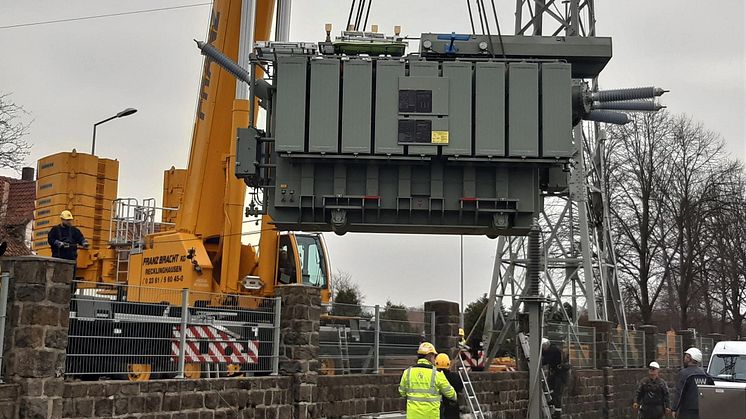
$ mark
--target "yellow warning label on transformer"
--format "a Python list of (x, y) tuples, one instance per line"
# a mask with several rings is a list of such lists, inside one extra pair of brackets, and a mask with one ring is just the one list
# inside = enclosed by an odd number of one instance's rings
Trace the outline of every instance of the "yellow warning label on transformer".
[(449, 142), (449, 132), (447, 131), (437, 131), (433, 130), (431, 136), (431, 142), (434, 144), (448, 144)]

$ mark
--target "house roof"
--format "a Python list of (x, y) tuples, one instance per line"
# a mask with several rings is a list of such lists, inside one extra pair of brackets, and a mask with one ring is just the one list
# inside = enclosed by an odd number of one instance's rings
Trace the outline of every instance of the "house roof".
[[(6, 205), (5, 217), (0, 221), (2, 224), (0, 230), (0, 241), (6, 241), (8, 246), (4, 255), (12, 256), (25, 255), (31, 254), (31, 250), (26, 245), (20, 231), (13, 227), (25, 226), (32, 221), (34, 216), (36, 187), (35, 181), (16, 179), (0, 176), (0, 182), (7, 184), (8, 190), (8, 197)], [(16, 233), (12, 233), (15, 229)]]
[(6, 178), (4, 180), (8, 181), (10, 188), (6, 214), (5, 225), (20, 225), (25, 224), (32, 220), (34, 215), (36, 186), (34, 181), (30, 181)]

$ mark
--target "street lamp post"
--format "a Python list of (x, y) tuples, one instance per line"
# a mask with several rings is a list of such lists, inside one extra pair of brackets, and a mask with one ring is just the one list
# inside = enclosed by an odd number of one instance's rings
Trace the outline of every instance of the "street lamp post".
[(105, 119), (98, 122), (93, 125), (93, 133), (92, 142), (91, 155), (95, 155), (96, 129), (98, 125), (102, 124), (111, 120), (131, 115), (137, 112), (137, 109), (133, 108), (126, 108), (115, 115)]

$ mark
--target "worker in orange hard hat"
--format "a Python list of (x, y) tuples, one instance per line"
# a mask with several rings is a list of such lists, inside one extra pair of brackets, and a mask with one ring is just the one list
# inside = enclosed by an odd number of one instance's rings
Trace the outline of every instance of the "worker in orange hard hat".
[[(88, 248), (88, 243), (79, 229), (72, 225), (73, 219), (72, 213), (68, 210), (63, 210), (60, 215), (60, 224), (51, 228), (48, 234), (48, 242), (52, 250), (52, 257), (75, 261), (77, 260), (77, 247)], [(75, 277), (75, 268), (73, 268), (73, 281)], [(76, 289), (73, 282), (73, 290)]]
[(451, 400), (457, 400), (456, 392), (443, 373), (436, 369), (435, 363), (437, 352), (432, 344), (428, 342), (422, 342), (417, 350), (418, 358), (417, 364), (406, 369), (403, 373), (400, 381), (399, 390), (400, 395), (407, 398), (407, 419), (428, 419), (440, 417), (441, 396)]
[[(451, 360), (447, 353), (440, 353), (436, 357), (435, 364), (438, 370), (444, 374), (449, 383), (454, 389), (457, 394), (463, 390), (463, 383), (458, 374), (450, 370)], [(443, 397), (441, 401), (441, 419), (460, 419), (460, 412), (458, 402), (447, 398)]]

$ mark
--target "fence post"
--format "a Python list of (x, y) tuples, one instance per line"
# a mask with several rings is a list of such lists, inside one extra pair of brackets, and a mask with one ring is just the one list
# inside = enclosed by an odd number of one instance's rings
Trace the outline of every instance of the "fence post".
[(624, 337), (623, 335), (624, 343), (624, 368), (629, 368), (629, 362), (628, 358), (629, 352), (629, 332), (625, 326), (624, 331)]
[(593, 369), (596, 369), (598, 365), (597, 352), (596, 344), (595, 331), (595, 327), (593, 327), (593, 333), (592, 331), (593, 341)]
[(181, 317), (180, 328), (180, 343), (178, 363), (178, 373), (177, 378), (185, 378), (184, 372), (185, 368), (185, 358), (186, 338), (189, 309), (189, 288), (183, 288), (182, 291)]
[(275, 297), (274, 314), (273, 344), (272, 365), (272, 375), (279, 375), (279, 364), (280, 342), (280, 334), (281, 312), (282, 299), (278, 296), (279, 297)]
[(375, 315), (374, 332), (374, 366), (376, 374), (380, 374), (380, 306), (375, 304), (374, 311)]
[(436, 339), (436, 326), (435, 328), (436, 313), (433, 311), (431, 311), (430, 316), (430, 321), (431, 330), (430, 332), (431, 340), (433, 343)]
[(7, 306), (8, 292), (10, 273), (8, 272), (2, 272), (0, 286), (0, 383), (4, 383), (4, 378), (2, 374), (4, 340), (5, 332), (5, 326), (7, 314)]

